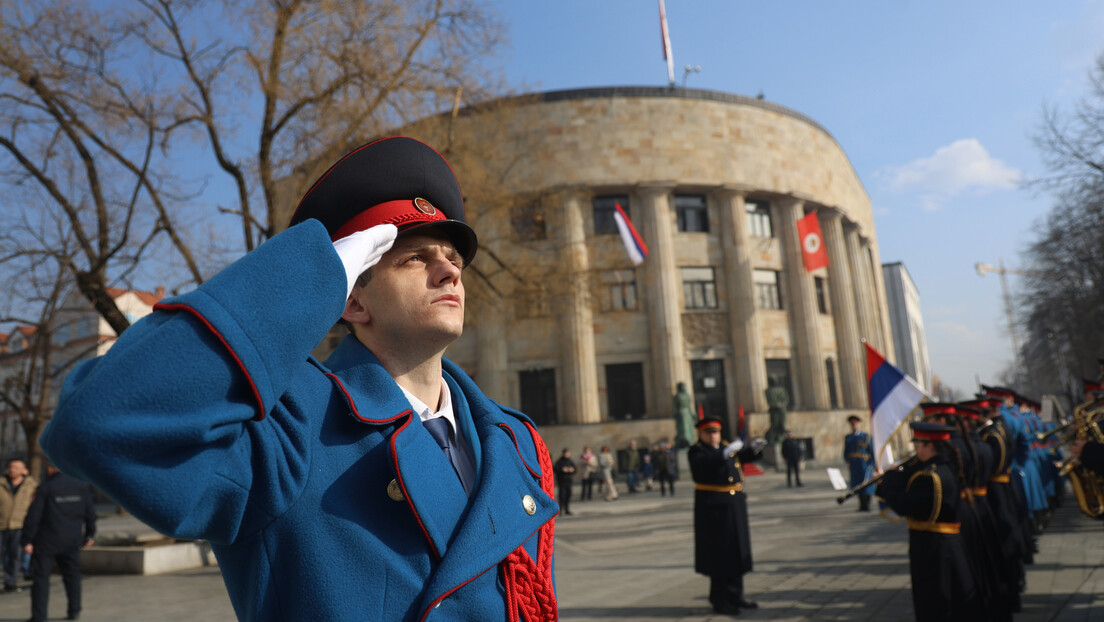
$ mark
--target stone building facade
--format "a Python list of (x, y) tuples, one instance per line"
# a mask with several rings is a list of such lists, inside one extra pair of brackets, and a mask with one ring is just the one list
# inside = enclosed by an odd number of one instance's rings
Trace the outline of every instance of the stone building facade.
[[(787, 424), (829, 461), (838, 460), (848, 414), (868, 414), (863, 338), (893, 359), (893, 349), (871, 202), (842, 148), (822, 126), (799, 113), (767, 101), (714, 91), (647, 87), (610, 87), (531, 94), (484, 104), (413, 124), (401, 131), (440, 149), (454, 167), (465, 193), (466, 210), (480, 237), (480, 251), (465, 277), (469, 301), (465, 334), (445, 355), (465, 368), (491, 397), (526, 412), (538, 422), (551, 448), (626, 444), (630, 437), (645, 445), (673, 437), (672, 398), (680, 381), (686, 384), (703, 413), (720, 417), (734, 429), (741, 409), (752, 436), (764, 433), (768, 425), (765, 391), (772, 378), (792, 395)], [(812, 210), (818, 214), (830, 266), (806, 273), (795, 223)], [(630, 263), (612, 218), (615, 203), (623, 207), (651, 252), (640, 266)]]

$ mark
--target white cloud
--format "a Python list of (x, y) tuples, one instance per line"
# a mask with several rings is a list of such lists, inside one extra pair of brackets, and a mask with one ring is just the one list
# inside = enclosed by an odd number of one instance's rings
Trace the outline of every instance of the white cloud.
[(1022, 172), (991, 156), (976, 138), (959, 139), (950, 145), (938, 148), (933, 155), (915, 160), (900, 167), (891, 168), (886, 171), (890, 188), (899, 193), (917, 193), (925, 210), (932, 211), (940, 209), (945, 199), (970, 191), (983, 194), (994, 190), (1015, 188), (1023, 176)]

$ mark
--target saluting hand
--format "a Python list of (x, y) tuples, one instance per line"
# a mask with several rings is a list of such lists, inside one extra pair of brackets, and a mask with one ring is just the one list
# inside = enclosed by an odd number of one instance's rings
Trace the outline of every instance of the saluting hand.
[(381, 224), (353, 233), (332, 243), (341, 260), (347, 276), (347, 290), (346, 299), (351, 294), (356, 281), (363, 272), (378, 263), (382, 257), (392, 246), (397, 236), (398, 231), (396, 226), (391, 224)]

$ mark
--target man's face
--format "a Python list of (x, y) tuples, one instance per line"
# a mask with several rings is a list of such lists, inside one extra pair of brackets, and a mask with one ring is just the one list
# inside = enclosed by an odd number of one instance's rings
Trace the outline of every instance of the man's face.
[(720, 428), (712, 427), (707, 428), (703, 428), (699, 430), (699, 439), (703, 444), (715, 447), (719, 447), (721, 438), (721, 432)]
[(464, 315), (465, 293), (461, 278), (463, 258), (443, 234), (417, 232), (410, 235), (400, 235), (392, 247), (372, 270), (372, 275), (365, 287), (355, 289), (354, 294), (367, 311), (369, 329), (394, 342), (440, 344), (443, 349), (462, 334)]
[(27, 473), (26, 465), (20, 460), (12, 460), (8, 466), (8, 475), (9, 479), (14, 480), (21, 478)]
[(919, 460), (924, 461), (929, 460), (935, 456), (937, 452), (933, 444), (927, 441), (914, 441), (917, 456)]
[(859, 431), (860, 427), (860, 422), (856, 420), (849, 421), (853, 433)]

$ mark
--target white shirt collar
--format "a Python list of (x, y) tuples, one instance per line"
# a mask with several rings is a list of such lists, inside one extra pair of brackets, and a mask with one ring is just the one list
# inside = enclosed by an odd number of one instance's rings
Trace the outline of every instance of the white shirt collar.
[(441, 389), (440, 408), (435, 411), (405, 388), (400, 385), (399, 387), (403, 392), (411, 405), (413, 410), (418, 413), (420, 420), (424, 421), (440, 417), (444, 417), (449, 423), (456, 437), (461, 439), (461, 435), (456, 424), (453, 406), (451, 399), (451, 393), (443, 378), (441, 380)]

